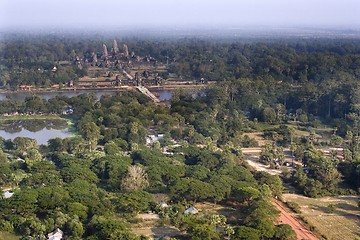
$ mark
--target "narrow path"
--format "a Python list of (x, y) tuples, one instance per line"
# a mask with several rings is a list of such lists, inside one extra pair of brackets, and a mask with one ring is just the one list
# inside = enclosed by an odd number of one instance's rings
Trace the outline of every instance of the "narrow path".
[(275, 200), (274, 202), (273, 200), (273, 204), (281, 213), (279, 219), (280, 223), (285, 224), (289, 224), (293, 229), (297, 235), (297, 239), (300, 240), (304, 239), (315, 240), (320, 240), (315, 235), (304, 226), (296, 219), (293, 217), (291, 213), (286, 210), (280, 202)]
[(153, 101), (156, 103), (158, 103), (161, 101), (158, 98), (145, 87), (137, 87), (138, 90), (142, 93), (147, 96)]

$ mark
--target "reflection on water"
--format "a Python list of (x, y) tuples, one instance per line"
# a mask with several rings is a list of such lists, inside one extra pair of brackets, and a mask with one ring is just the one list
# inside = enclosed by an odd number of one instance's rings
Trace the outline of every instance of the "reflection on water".
[[(83, 94), (95, 94), (97, 99), (100, 100), (101, 96), (106, 95), (116, 95), (119, 91), (115, 91), (107, 90), (109, 91), (101, 90), (96, 91), (94, 90), (80, 90), (76, 92), (71, 91), (65, 92), (37, 92), (31, 93), (33, 92), (14, 92), (8, 93), (0, 92), (0, 100), (3, 100), (7, 98), (16, 100), (21, 101), (25, 100), (26, 97), (38, 96), (46, 100), (48, 100), (57, 96), (65, 96), (70, 98), (76, 96)], [(152, 94), (153, 93), (162, 101), (170, 100), (175, 91), (173, 90), (151, 90)], [(199, 95), (203, 95), (205, 91), (196, 89), (184, 89), (180, 91), (190, 93), (195, 99)]]
[[(107, 91), (103, 90), (99, 91), (83, 90), (83, 92), (82, 90), (75, 92), (71, 91), (65, 92), (38, 92), (34, 93), (30, 92), (20, 92), (4, 93), (0, 93), (0, 100), (4, 100), (4, 99), (8, 98), (20, 101), (24, 101), (26, 97), (34, 96), (32, 95), (38, 96), (46, 100), (53, 98), (57, 96), (65, 96), (70, 98), (76, 96), (83, 94), (90, 94), (92, 93), (96, 95), (98, 101), (103, 95), (115, 95), (119, 92), (117, 91)], [(172, 96), (173, 92), (174, 91), (164, 90), (159, 90), (155, 91), (151, 91), (158, 94), (160, 100), (170, 100)]]
[(36, 139), (38, 144), (46, 144), (48, 140), (54, 138), (58, 137), (62, 138), (71, 137), (73, 134), (69, 131), (68, 126), (66, 121), (62, 119), (34, 119), (28, 120), (12, 120), (0, 121), (0, 136), (6, 139), (13, 139), (17, 137), (27, 137), (31, 138)]
[[(17, 137), (29, 137), (37, 140), (38, 144), (46, 144), (49, 139), (58, 137), (62, 138), (71, 137), (72, 133), (68, 129), (66, 121), (57, 119), (53, 120), (43, 120), (37, 119), (35, 120), (18, 120), (0, 121), (0, 136), (6, 139), (13, 139)], [(104, 95), (116, 95), (118, 91), (97, 91), (85, 90), (87, 91), (67, 92), (40, 92), (34, 93), (28, 92), (0, 93), (0, 101), (8, 98), (20, 101), (23, 101), (27, 97), (35, 95), (47, 100), (56, 96), (65, 96), (70, 98), (78, 95), (94, 93), (98, 100)], [(161, 101), (170, 100), (174, 92), (171, 90), (157, 90), (152, 92), (158, 96)], [(186, 92), (190, 92), (194, 98), (199, 94), (203, 94), (203, 91), (193, 90), (186, 90)]]

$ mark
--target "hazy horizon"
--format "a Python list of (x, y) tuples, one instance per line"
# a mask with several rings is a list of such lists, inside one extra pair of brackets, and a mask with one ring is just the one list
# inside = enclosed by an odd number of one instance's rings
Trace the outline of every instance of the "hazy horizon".
[(179, 2), (172, 0), (159, 0), (147, 1), (143, 0), (123, 1), (105, 0), (101, 1), (89, 0), (27, 0), (0, 0), (0, 27), (1, 31), (59, 29), (99, 30), (122, 29), (151, 29), (159, 31), (163, 29), (217, 29), (222, 28), (226, 29), (249, 28), (258, 29), (270, 27), (275, 28), (315, 28), (360, 29), (360, 0), (345, 0), (341, 1), (333, 0), (295, 0), (291, 1), (285, 0), (275, 0), (271, 1), (265, 0), (241, 1), (231, 0), (215, 1), (211, 0), (207, 1), (203, 0), (194, 1), (186, 0)]

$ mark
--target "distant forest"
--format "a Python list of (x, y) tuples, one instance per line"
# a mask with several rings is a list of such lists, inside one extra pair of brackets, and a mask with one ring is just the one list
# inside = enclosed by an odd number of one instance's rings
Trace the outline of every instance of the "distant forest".
[[(292, 83), (301, 83), (312, 82), (317, 84), (332, 78), (353, 78), (358, 79), (360, 75), (360, 40), (352, 39), (297, 39), (245, 41), (237, 40), (204, 40), (193, 38), (186, 38), (182, 39), (164, 40), (148, 39), (121, 39), (121, 43), (126, 42), (130, 50), (141, 56), (151, 56), (162, 63), (168, 63), (169, 71), (183, 78), (205, 78), (209, 80), (220, 81), (231, 78), (263, 78)], [(83, 59), (90, 58), (93, 52), (101, 55), (103, 43), (111, 45), (113, 39), (105, 39), (97, 37), (63, 37), (55, 36), (29, 37), (17, 37), (5, 37), (0, 41), (1, 86), (15, 86), (21, 84), (34, 84), (40, 86), (46, 84), (49, 80), (52, 84), (61, 81), (60, 76), (54, 76), (50, 74), (40, 74), (33, 71), (40, 68), (49, 69), (58, 61), (74, 61), (76, 55)], [(78, 70), (74, 67), (73, 71), (67, 73), (69, 78), (75, 78), (87, 73)]]
[[(302, 39), (242, 40), (208, 40), (192, 38), (165, 39), (118, 39), (118, 43), (127, 43), (130, 52), (134, 52), (140, 56), (150, 56), (157, 60), (158, 64), (167, 65), (168, 72), (179, 79), (196, 80), (203, 78), (210, 81), (218, 81), (230, 96), (239, 103), (242, 110), (250, 114), (251, 118), (262, 118), (263, 111), (266, 107), (286, 109), (288, 113), (297, 114), (306, 113), (309, 117), (313, 116), (324, 118), (343, 118), (351, 112), (360, 113), (360, 39)], [(64, 61), (73, 63), (77, 55), (80, 59), (89, 59), (93, 53), (101, 55), (103, 42), (110, 47), (114, 38), (104, 38), (97, 36), (75, 37), (63, 37), (55, 35), (41, 36), (24, 36), (4, 36), (0, 42), (0, 86), (6, 89), (16, 89), (21, 85), (32, 85), (40, 87), (49, 86), (80, 78), (87, 75), (86, 67), (81, 69), (75, 64), (60, 68), (55, 72), (51, 71), (54, 65)]]

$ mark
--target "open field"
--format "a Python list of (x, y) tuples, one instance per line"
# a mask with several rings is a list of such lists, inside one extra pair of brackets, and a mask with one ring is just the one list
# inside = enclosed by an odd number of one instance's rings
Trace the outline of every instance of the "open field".
[[(338, 239), (347, 240), (360, 239), (360, 210), (357, 204), (358, 196), (348, 196), (328, 197), (316, 199), (310, 198), (295, 194), (284, 194), (283, 197), (284, 201), (297, 203), (300, 206), (301, 212), (300, 216), (311, 225), (315, 227), (316, 231), (322, 235), (325, 239)], [(333, 212), (329, 211), (329, 204), (333, 204), (334, 208)]]
[(244, 133), (244, 135), (246, 135), (251, 138), (254, 138), (258, 143), (258, 144), (260, 147), (265, 145), (272, 142), (270, 141), (272, 140), (267, 140), (263, 138), (263, 136), (264, 132), (260, 131), (262, 132), (256, 132)]
[(0, 232), (0, 240), (19, 240), (20, 238), (13, 234), (5, 232)]
[(224, 215), (227, 219), (228, 224), (229, 223), (233, 222), (237, 222), (238, 218), (238, 213), (236, 209), (231, 207), (228, 207), (213, 203), (209, 202), (198, 202), (200, 203), (196, 203), (195, 206), (199, 211), (201, 214), (210, 215), (216, 214), (220, 215)]
[(151, 227), (150, 226), (148, 227), (140, 227), (132, 228), (132, 232), (139, 236), (143, 236), (150, 237), (155, 239), (160, 238), (166, 236), (181, 236), (183, 235), (180, 230), (174, 227), (164, 226), (158, 226), (160, 227), (155, 226)]

